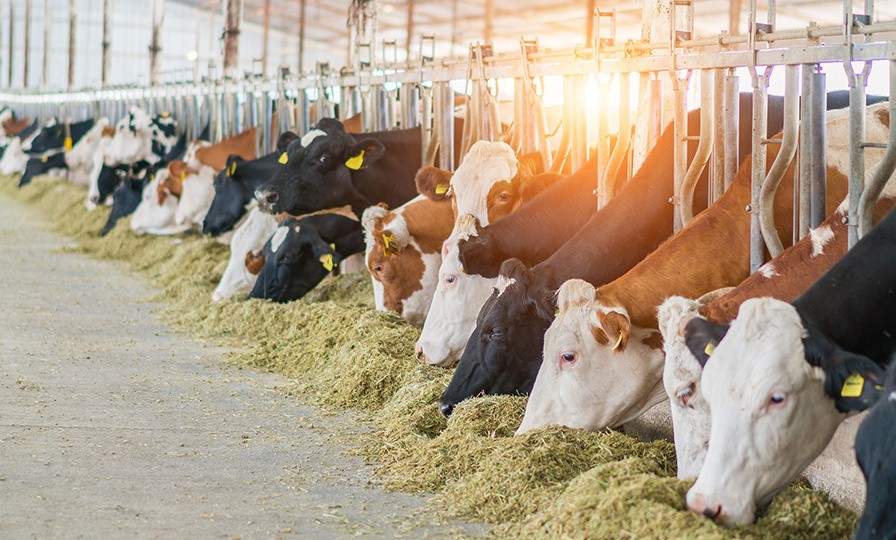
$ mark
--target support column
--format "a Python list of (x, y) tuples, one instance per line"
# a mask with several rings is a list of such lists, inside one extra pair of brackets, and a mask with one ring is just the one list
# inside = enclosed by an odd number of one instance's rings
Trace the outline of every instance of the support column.
[(238, 78), (239, 72), (239, 42), (240, 26), (242, 14), (242, 0), (227, 0), (226, 7), (225, 25), (224, 34), (224, 62), (223, 71), (224, 77), (234, 79)]
[(407, 0), (407, 24), (406, 37), (406, 59), (409, 63), (412, 55), (412, 42), (414, 30), (414, 16), (415, 0)]
[(494, 6), (494, 0), (485, 0), (485, 16), (484, 39), (484, 43), (492, 43), (494, 14), (495, 11)]
[(267, 77), (267, 71), (269, 51), (269, 42), (270, 20), (271, 0), (265, 0), (263, 20), (263, 42), (262, 65), (262, 76)]
[(48, 71), (49, 61), (50, 35), (50, 29), (52, 25), (50, 7), (50, 0), (44, 0), (43, 34), (43, 56), (41, 80), (41, 87), (45, 88), (48, 84), (48, 80), (49, 70)]
[(304, 56), (305, 40), (306, 18), (306, 0), (300, 0), (300, 12), (299, 16), (300, 20), (298, 56), (298, 72), (301, 73), (304, 71)]
[(69, 90), (74, 87), (75, 75), (75, 59), (77, 26), (78, 4), (78, 0), (70, 0), (69, 17), (69, 41), (68, 64), (68, 77), (67, 82)]
[(104, 0), (103, 7), (103, 28), (102, 55), (101, 82), (102, 86), (106, 86), (108, 82), (110, 71), (111, 26), (111, 10), (112, 0)]
[(10, 0), (9, 5), (9, 16), (8, 37), (9, 41), (8, 52), (8, 86), (12, 87), (13, 83), (14, 63), (14, 6), (14, 2)]
[(24, 40), (23, 49), (23, 88), (28, 88), (30, 81), (29, 73), (30, 69), (30, 47), (31, 13), (31, 0), (25, 0)]
[(165, 0), (153, 0), (152, 23), (151, 43), (149, 48), (150, 54), (150, 84), (155, 86), (158, 82), (158, 70), (159, 54), (161, 50), (159, 42), (160, 34), (164, 18), (164, 8)]

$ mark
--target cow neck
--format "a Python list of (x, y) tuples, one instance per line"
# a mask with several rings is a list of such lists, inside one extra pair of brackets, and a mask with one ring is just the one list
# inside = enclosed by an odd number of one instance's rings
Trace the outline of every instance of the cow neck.
[(348, 205), (343, 205), (345, 206), (324, 209), (309, 213), (297, 215), (286, 213), (282, 213), (276, 214), (275, 219), (279, 222), (287, 218), (291, 217), (295, 219), (301, 219), (307, 217), (328, 214), (339, 215), (357, 222), (361, 221), (357, 218), (357, 214), (352, 207)]

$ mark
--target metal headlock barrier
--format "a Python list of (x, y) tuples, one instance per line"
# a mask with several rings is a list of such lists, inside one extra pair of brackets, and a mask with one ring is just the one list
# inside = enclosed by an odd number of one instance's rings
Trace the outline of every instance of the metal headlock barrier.
[[(382, 62), (374, 62), (370, 43), (355, 43), (359, 59), (354, 69), (333, 70), (326, 64), (318, 64), (314, 72), (295, 76), (283, 68), (277, 77), (171, 82), (151, 87), (115, 87), (59, 93), (0, 92), (0, 101), (20, 115), (43, 119), (55, 116), (73, 121), (101, 115), (118, 122), (132, 105), (154, 112), (171, 111), (179, 120), (179, 130), (192, 139), (208, 124), (214, 141), (257, 125), (259, 153), (271, 152), (282, 130), (306, 131), (318, 118), (361, 114), (362, 131), (423, 126), (423, 161), (454, 171), (455, 114), (460, 107), (466, 120), (461, 145), (465, 150), (476, 140), (506, 140), (517, 152), (542, 151), (547, 170), (575, 170), (596, 152), (599, 162), (595, 193), (600, 207), (613, 197), (617, 172), (624, 166), (631, 177), (633, 145), (630, 99), (632, 74), (641, 78), (638, 114), (647, 116), (647, 147), (655, 143), (663, 125), (664, 81), (671, 83), (672, 121), (675, 134), (673, 169), (675, 180), (675, 231), (693, 219), (693, 195), (702, 172), (709, 167), (709, 201), (714, 201), (730, 186), (738, 165), (739, 79), (735, 69), (747, 69), (752, 87), (752, 201), (745, 209), (751, 221), (751, 272), (784, 248), (773, 223), (773, 198), (786, 170), (798, 155), (798, 178), (794, 183), (794, 242), (823, 221), (825, 212), (825, 77), (820, 64), (842, 64), (850, 84), (849, 231), (850, 247), (870, 228), (874, 203), (896, 168), (896, 102), (890, 101), (888, 143), (865, 142), (865, 90), (873, 60), (889, 63), (890, 96), (896, 95), (896, 21), (873, 21), (874, 0), (865, 0), (863, 14), (854, 13), (852, 0), (843, 1), (843, 25), (826, 27), (811, 23), (801, 29), (776, 31), (775, 0), (768, 0), (763, 22), (754, 0), (749, 2), (749, 33), (735, 36), (724, 33), (695, 39), (693, 0), (670, 0), (668, 40), (618, 42), (614, 10), (595, 8), (591, 48), (541, 49), (536, 40), (521, 39), (519, 52), (497, 54), (486, 44), (472, 44), (467, 56), (435, 60), (433, 36), (423, 35), (417, 61), (398, 64), (395, 41), (382, 43)], [(780, 140), (766, 137), (769, 77), (776, 68), (785, 70), (784, 128)], [(544, 77), (562, 77), (563, 103), (559, 125), (548, 125), (543, 104)], [(688, 137), (688, 90), (699, 80), (701, 115), (699, 137)], [(498, 84), (512, 84), (514, 103), (511, 122), (499, 117)], [(865, 181), (865, 148), (885, 148), (885, 156), (867, 187)], [(595, 129), (588, 123), (589, 82), (599, 90)], [(465, 104), (456, 106), (452, 81), (464, 85)], [(766, 173), (768, 144), (781, 145), (777, 157)], [(688, 141), (697, 140), (696, 154), (688, 161)], [(618, 107), (616, 130), (610, 128), (612, 107)]]

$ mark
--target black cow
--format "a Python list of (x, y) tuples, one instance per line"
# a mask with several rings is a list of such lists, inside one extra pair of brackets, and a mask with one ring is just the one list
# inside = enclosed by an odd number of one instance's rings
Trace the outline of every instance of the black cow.
[(98, 195), (92, 196), (92, 203), (99, 204), (106, 200), (114, 191), (117, 187), (128, 175), (128, 166), (122, 165), (111, 167), (103, 163), (99, 174), (97, 183)]
[(858, 430), (855, 441), (855, 449), (857, 461), (866, 479), (866, 490), (865, 505), (853, 540), (896, 540), (896, 493), (893, 488), (896, 484), (896, 363), (892, 363), (885, 377), (884, 391)]
[(249, 298), (264, 298), (279, 302), (287, 302), (301, 298), (312, 289), (347, 256), (361, 252), (364, 248), (363, 234), (359, 222), (339, 214), (326, 213), (298, 218), (287, 218), (281, 222), (278, 228), (263, 248), (263, 266)]
[(421, 132), (420, 128), (371, 133), (355, 136), (346, 132), (340, 121), (324, 117), (310, 132), (300, 139), (296, 134), (289, 132), (283, 134), (278, 142), (279, 159), (283, 164), (271, 179), (258, 188), (255, 194), (261, 208), (272, 213), (286, 213), (297, 215), (349, 205), (358, 216), (368, 207), (381, 202), (395, 208), (416, 196), (415, 174), (421, 165)]
[(251, 202), (255, 191), (261, 183), (270, 178), (277, 171), (280, 166), (278, 159), (282, 152), (275, 152), (256, 159), (247, 161), (237, 155), (229, 155), (225, 169), (217, 173), (214, 180), (215, 195), (203, 222), (203, 233), (217, 236), (231, 230), (246, 212), (246, 206)]
[(34, 177), (47, 173), (53, 169), (67, 169), (67, 165), (65, 161), (65, 152), (59, 152), (46, 156), (29, 158), (26, 164), (26, 169), (19, 182), (18, 187), (21, 187), (30, 183)]
[(100, 236), (104, 236), (112, 230), (120, 219), (134, 212), (141, 202), (143, 190), (149, 181), (147, 173), (142, 178), (126, 177), (121, 181), (112, 194), (112, 207), (106, 222), (100, 232)]
[[(29, 154), (42, 154), (54, 150), (61, 150), (65, 147), (66, 131), (66, 127), (64, 123), (60, 123), (55, 119), (51, 119), (44, 126), (38, 134), (32, 140), (25, 152)], [(71, 123), (69, 126), (69, 131), (73, 146), (94, 126), (94, 120), (90, 119), (81, 122)]]

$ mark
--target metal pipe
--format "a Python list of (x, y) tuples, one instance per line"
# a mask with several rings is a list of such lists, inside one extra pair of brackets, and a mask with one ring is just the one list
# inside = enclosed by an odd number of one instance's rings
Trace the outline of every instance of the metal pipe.
[(262, 76), (267, 77), (267, 72), (269, 49), (270, 16), (271, 6), (271, 0), (265, 0), (263, 19), (263, 42), (262, 65)]
[(753, 98), (752, 102), (753, 114), (752, 138), (751, 173), (751, 202), (749, 207), (751, 228), (750, 259), (750, 273), (755, 272), (764, 263), (764, 246), (760, 223), (760, 209), (761, 187), (766, 175), (766, 162), (767, 154), (764, 141), (767, 131), (767, 107), (768, 91), (767, 87), (768, 79), (767, 74), (758, 74), (755, 70), (751, 73), (753, 81)]
[(25, 0), (24, 40), (23, 47), (23, 88), (28, 88), (30, 81), (29, 73), (30, 61), (30, 44), (31, 22), (31, 0)]
[(101, 46), (102, 46), (101, 84), (104, 87), (108, 85), (111, 67), (110, 63), (111, 35), (111, 18), (112, 0), (104, 0), (103, 5), (102, 40)]
[(234, 79), (238, 78), (239, 74), (239, 43), (240, 27), (242, 16), (242, 0), (226, 0), (226, 13), (224, 31), (224, 47), (223, 74), (225, 78)]
[(817, 228), (825, 218), (826, 210), (826, 162), (825, 158), (826, 144), (826, 76), (821, 70), (820, 66), (816, 65), (812, 77), (811, 109), (810, 120), (806, 126), (810, 134), (811, 150), (809, 162), (811, 166), (809, 228)]
[(407, 18), (406, 41), (406, 58), (408, 62), (411, 60), (412, 42), (414, 27), (414, 14), (415, 4), (414, 0), (407, 0)]
[(677, 192), (682, 226), (686, 226), (693, 218), (693, 196), (698, 181), (709, 160), (714, 144), (713, 137), (715, 133), (714, 126), (715, 101), (714, 94), (714, 81), (715, 77), (714, 70), (701, 70), (700, 75), (701, 101), (700, 124), (700, 133), (698, 145), (695, 155), (682, 180), (680, 188)]
[[(867, 74), (863, 69), (862, 73), (848, 73), (850, 100), (849, 108), (850, 120), (849, 152), (848, 205), (848, 245), (851, 249), (859, 239), (859, 222), (858, 213), (860, 201), (865, 185), (865, 160), (863, 144), (866, 131), (866, 124), (865, 109)], [(851, 63), (843, 62), (851, 67), (847, 71), (852, 72)], [(870, 68), (870, 63), (865, 65)]]
[(784, 117), (782, 141), (779, 151), (766, 176), (761, 186), (759, 214), (762, 235), (771, 257), (775, 257), (782, 252), (784, 248), (775, 225), (774, 216), (774, 200), (776, 191), (795, 155), (797, 145), (799, 126), (799, 68), (795, 65), (787, 65), (785, 69), (785, 89), (783, 113)]
[(884, 187), (891, 178), (896, 170), (896, 102), (892, 98), (896, 93), (896, 60), (890, 60), (889, 71), (890, 82), (889, 121), (888, 140), (885, 154), (874, 175), (863, 191), (858, 206), (858, 230), (859, 238), (863, 237), (872, 227), (873, 214), (875, 205)]
[(164, 0), (153, 0), (152, 9), (152, 19), (151, 42), (149, 48), (150, 63), (149, 74), (150, 85), (154, 85), (158, 84), (158, 68), (159, 54), (161, 50), (160, 45), (160, 37), (161, 29), (164, 19)]
[(594, 35), (594, 20), (595, 16), (596, 0), (586, 0), (586, 12), (585, 17), (586, 21), (585, 32), (585, 47), (590, 48), (595, 46), (593, 41)]
[(626, 73), (619, 76), (620, 99), (619, 104), (619, 130), (616, 144), (610, 157), (603, 175), (605, 192), (603, 200), (607, 201), (615, 195), (615, 180), (621, 166), (626, 159), (631, 141), (630, 100), (630, 74)]
[(493, 35), (493, 24), (495, 12), (494, 0), (485, 0), (484, 31), (484, 43), (491, 43)]
[(9, 5), (8, 48), (8, 73), (7, 86), (11, 88), (13, 85), (14, 61), (14, 32), (15, 24), (14, 26), (15, 12), (14, 8), (15, 4), (14, 1), (10, 0)]
[(300, 0), (300, 5), (299, 20), (300, 18), (299, 31), (298, 58), (298, 73), (301, 75), (304, 71), (304, 56), (305, 40), (306, 18), (306, 0)]
[[(602, 97), (609, 95), (610, 85), (610, 80), (602, 81), (598, 75), (598, 82), (599, 94), (602, 98), (598, 109), (597, 136), (598, 172), (597, 184), (598, 204), (597, 208), (600, 209), (609, 201), (609, 194), (608, 185), (610, 181), (606, 176), (605, 169), (608, 163), (610, 155), (609, 146), (609, 101)], [(576, 104), (582, 103), (577, 99)], [(581, 94), (577, 94), (578, 99)], [(577, 141), (580, 145), (582, 141)]]
[(725, 142), (726, 137), (724, 117), (725, 99), (725, 69), (715, 69), (714, 74), (714, 101), (713, 105), (715, 121), (713, 125), (714, 129), (714, 145), (712, 155), (711, 182), (709, 186), (709, 204), (713, 203), (724, 193), (725, 187), (724, 183), (725, 177)]
[(434, 84), (434, 88), (438, 95), (438, 102), (441, 108), (441, 125), (437, 127), (439, 134), (439, 167), (445, 170), (453, 171), (455, 169), (454, 158), (454, 120), (453, 93), (448, 82)]
[(402, 128), (405, 129), (419, 126), (420, 124), (418, 113), (419, 107), (418, 86), (411, 84), (406, 84), (401, 86), (400, 90), (401, 118)]
[(43, 56), (41, 80), (41, 87), (43, 88), (47, 86), (49, 82), (48, 77), (49, 72), (48, 68), (49, 64), (50, 32), (52, 22), (50, 8), (50, 0), (44, 0), (43, 34)]
[(663, 130), (663, 108), (662, 81), (652, 77), (648, 82), (648, 88), (649, 104), (648, 108), (649, 114), (647, 128), (647, 146), (645, 154), (651, 150), (656, 144)]
[[(809, 232), (811, 188), (811, 166), (812, 152), (811, 131), (807, 128), (801, 129), (799, 135), (799, 159), (798, 163), (799, 171), (799, 231), (798, 238), (802, 240)], [(812, 101), (811, 96), (813, 92), (812, 85), (813, 81), (812, 72), (813, 67), (810, 63), (800, 65), (801, 73), (801, 90), (800, 113), (801, 122), (809, 125), (812, 113), (811, 105)]]
[(76, 43), (78, 14), (78, 0), (70, 0), (69, 19), (69, 25), (68, 78), (67, 83), (70, 90), (74, 88), (75, 78)]
[(683, 181), (687, 170), (688, 150), (687, 136), (688, 132), (687, 101), (687, 78), (680, 78), (676, 76), (673, 81), (673, 98), (675, 109), (673, 127), (674, 132), (673, 153), (674, 188), (670, 201), (673, 205), (673, 229), (675, 233), (683, 227), (682, 214), (679, 208), (680, 204), (679, 194), (681, 193)]

